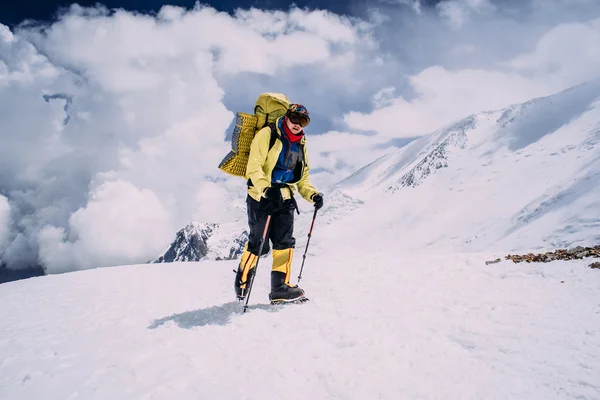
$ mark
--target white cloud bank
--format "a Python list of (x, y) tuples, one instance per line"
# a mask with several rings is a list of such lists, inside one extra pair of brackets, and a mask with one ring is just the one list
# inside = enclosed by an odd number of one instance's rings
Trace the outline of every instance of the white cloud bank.
[(600, 70), (599, 39), (600, 5), (582, 0), (575, 5), (556, 0), (535, 14), (538, 1), (521, 2), (508, 12), (491, 0), (452, 0), (433, 8), (409, 0), (386, 5), (360, 19), (294, 8), (286, 11), (239, 10), (232, 16), (201, 5), (189, 10), (167, 5), (155, 16), (75, 6), (50, 26), (24, 25), (13, 32), (0, 24), (0, 222), (0, 259), (13, 268), (42, 264), (50, 273), (99, 266), (148, 261), (165, 247), (175, 231), (193, 219), (211, 223), (243, 217), (244, 181), (225, 177), (216, 167), (229, 148), (223, 138), (236, 110), (249, 112), (258, 93), (277, 90), (308, 106), (313, 117), (308, 132), (311, 165), (321, 189), (381, 155), (403, 138), (421, 135), (468, 114), (551, 93), (596, 76)]
[(345, 121), (352, 129), (373, 130), (387, 135), (406, 137), (422, 135), (459, 118), (474, 112), (501, 108), (509, 104), (523, 102), (533, 98), (547, 95), (595, 78), (600, 74), (600, 18), (584, 23), (567, 23), (556, 26), (543, 35), (530, 53), (518, 55), (493, 69), (448, 69), (441, 66), (433, 66), (409, 77), (408, 81), (414, 95), (410, 98), (400, 97), (386, 99), (386, 104), (369, 113), (351, 112), (345, 116)]
[[(348, 19), (322, 11), (310, 12), (294, 9), (288, 12), (239, 11), (235, 17), (201, 5), (190, 11), (166, 6), (156, 17), (75, 6), (50, 27), (22, 27), (13, 33), (3, 25), (0, 30), (0, 52), (0, 82), (0, 115), (3, 121), (2, 138), (0, 188), (11, 206), (12, 216), (2, 259), (15, 268), (41, 263), (50, 273), (107, 265), (149, 261), (165, 248), (175, 231), (193, 219), (215, 223), (242, 216), (244, 181), (226, 178), (216, 167), (230, 147), (223, 139), (234, 114), (223, 105), (224, 92), (217, 80), (249, 73), (266, 75), (312, 64), (327, 64), (332, 56), (343, 55), (359, 39), (357, 31)], [(3, 218), (3, 226), (8, 226), (8, 218)]]
[(171, 215), (154, 192), (147, 189), (140, 190), (132, 184), (126, 181), (117, 180), (104, 183), (91, 192), (87, 205), (74, 212), (69, 219), (68, 230), (52, 226), (46, 226), (39, 232), (40, 256), (45, 262), (48, 272), (67, 272), (75, 265), (79, 268), (88, 268), (115, 265), (120, 262), (131, 263), (139, 262), (141, 255), (155, 253), (157, 248), (164, 247), (172, 237), (173, 228)]

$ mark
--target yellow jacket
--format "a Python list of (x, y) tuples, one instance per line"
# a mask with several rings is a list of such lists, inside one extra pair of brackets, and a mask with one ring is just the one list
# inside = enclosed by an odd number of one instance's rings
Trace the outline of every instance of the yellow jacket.
[[(259, 202), (264, 195), (264, 190), (271, 186), (271, 176), (283, 147), (281, 140), (281, 133), (278, 127), (279, 118), (274, 124), (277, 138), (274, 143), (273, 147), (269, 150), (269, 146), (271, 137), (271, 130), (268, 126), (258, 131), (253, 139), (250, 148), (249, 159), (246, 170), (246, 179), (249, 179), (248, 186), (248, 194), (253, 198)], [(297, 161), (302, 164), (301, 176), (297, 181), (289, 182), (287, 187), (281, 189), (283, 199), (289, 199), (295, 191), (294, 185), (297, 186), (298, 191), (303, 198), (312, 203), (311, 197), (319, 192), (313, 186), (310, 181), (308, 160), (305, 142), (307, 141), (303, 137), (300, 143), (303, 153), (303, 157)]]

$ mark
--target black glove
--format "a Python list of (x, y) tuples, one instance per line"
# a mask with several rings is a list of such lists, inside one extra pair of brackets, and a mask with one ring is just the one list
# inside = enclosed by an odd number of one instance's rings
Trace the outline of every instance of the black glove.
[(324, 195), (321, 193), (317, 193), (312, 196), (312, 200), (314, 201), (314, 206), (316, 210), (318, 210), (322, 208), (324, 203)]
[(281, 194), (281, 189), (276, 187), (269, 187), (265, 189), (264, 193), (264, 197), (276, 203), (279, 203), (283, 202), (282, 193)]

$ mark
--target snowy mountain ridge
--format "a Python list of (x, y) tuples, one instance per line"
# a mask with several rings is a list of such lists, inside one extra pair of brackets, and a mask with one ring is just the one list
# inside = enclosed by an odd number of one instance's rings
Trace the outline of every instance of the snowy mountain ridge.
[[(597, 145), (600, 140), (600, 81), (593, 81), (547, 97), (536, 99), (501, 110), (476, 114), (443, 128), (369, 164), (335, 186), (341, 193), (365, 200), (365, 206), (341, 223), (349, 230), (354, 226), (382, 230), (402, 238), (397, 245), (401, 247), (439, 251), (482, 251), (489, 248), (500, 248), (511, 251), (594, 245), (600, 241), (600, 150)], [(384, 208), (390, 211), (382, 215), (376, 211)], [(406, 235), (416, 230), (420, 235)]]

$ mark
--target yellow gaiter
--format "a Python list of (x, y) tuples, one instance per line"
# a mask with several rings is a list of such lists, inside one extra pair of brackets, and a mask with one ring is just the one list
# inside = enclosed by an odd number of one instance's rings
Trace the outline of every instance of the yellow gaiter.
[(286, 274), (285, 280), (285, 284), (289, 284), (291, 273), (291, 267), (293, 255), (293, 248), (287, 248), (289, 249), (277, 250), (273, 249), (272, 253), (273, 259), (272, 271), (281, 272)]
[(245, 290), (248, 279), (248, 274), (250, 269), (255, 267), (258, 257), (250, 252), (248, 250), (248, 244), (245, 245), (244, 251), (241, 257), (240, 264), (239, 268), (242, 269), (242, 282), (246, 282), (239, 287)]

